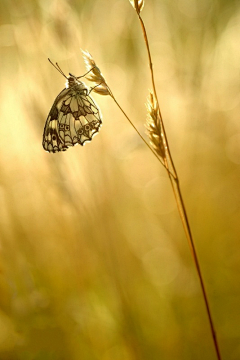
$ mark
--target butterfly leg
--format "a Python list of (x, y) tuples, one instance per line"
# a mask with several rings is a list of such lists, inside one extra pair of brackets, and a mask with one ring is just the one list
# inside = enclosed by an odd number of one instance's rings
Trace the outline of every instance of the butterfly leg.
[(88, 95), (93, 91), (91, 90), (93, 90), (97, 87), (101, 85), (103, 82), (102, 82), (98, 84), (93, 87), (91, 87), (89, 92)]

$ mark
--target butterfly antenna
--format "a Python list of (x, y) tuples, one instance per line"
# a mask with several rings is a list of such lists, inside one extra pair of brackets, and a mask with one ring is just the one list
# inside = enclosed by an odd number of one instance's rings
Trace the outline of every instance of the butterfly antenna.
[(62, 70), (56, 61), (56, 65), (59, 70), (62, 74), (63, 75), (66, 77)]
[(63, 72), (57, 62), (56, 65), (48, 58), (49, 62), (63, 75), (67, 80), (68, 78), (67, 77)]

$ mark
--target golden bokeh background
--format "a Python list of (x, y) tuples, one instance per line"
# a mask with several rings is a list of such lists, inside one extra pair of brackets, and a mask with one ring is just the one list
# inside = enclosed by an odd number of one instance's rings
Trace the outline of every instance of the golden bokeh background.
[[(1, 210), (0, 225), (1, 248), (0, 299), (0, 360), (189, 360), (216, 359), (208, 322), (196, 272), (166, 173), (131, 127), (110, 97), (92, 94), (103, 114), (103, 125), (98, 135), (84, 147), (78, 146), (63, 153), (51, 154), (44, 151), (41, 144), (45, 120), (55, 98), (64, 86), (65, 80), (46, 60), (57, 61), (65, 73), (80, 75), (85, 72), (81, 48), (90, 52), (100, 68), (116, 98), (143, 135), (146, 115), (145, 103), (151, 85), (146, 51), (138, 18), (128, 0), (0, 0), (0, 100), (0, 134), (1, 172), (0, 195)], [(240, 360), (240, 251), (240, 108), (239, 104), (240, 26), (240, 6), (237, 0), (147, 0), (142, 13), (148, 33), (161, 108), (172, 153), (179, 175), (207, 291), (223, 359)]]

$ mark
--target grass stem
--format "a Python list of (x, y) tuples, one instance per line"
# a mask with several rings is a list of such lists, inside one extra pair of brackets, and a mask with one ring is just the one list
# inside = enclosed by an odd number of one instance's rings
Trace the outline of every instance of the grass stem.
[[(176, 201), (179, 213), (190, 248), (200, 283), (200, 284), (207, 313), (208, 320), (210, 325), (211, 334), (213, 341), (216, 354), (218, 360), (221, 360), (221, 356), (220, 352), (213, 320), (211, 313), (208, 299), (200, 266), (189, 222), (185, 205), (183, 200), (182, 193), (180, 187), (180, 183), (170, 150), (166, 133), (161, 112), (157, 95), (154, 77), (153, 66), (150, 50), (149, 43), (146, 30), (143, 20), (139, 11), (137, 13), (141, 26), (145, 43), (147, 49), (148, 59), (154, 96), (157, 102), (160, 121), (163, 136), (166, 146), (166, 150), (167, 156), (165, 160), (165, 168), (171, 170), (168, 173), (169, 177)], [(168, 164), (168, 159), (170, 163), (170, 167)], [(174, 176), (171, 176), (173, 172)]]

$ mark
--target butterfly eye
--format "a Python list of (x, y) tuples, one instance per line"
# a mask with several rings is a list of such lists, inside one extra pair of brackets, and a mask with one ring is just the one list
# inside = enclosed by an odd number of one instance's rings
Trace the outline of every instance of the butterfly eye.
[(82, 135), (83, 133), (83, 129), (79, 129), (78, 132), (79, 135)]
[(68, 131), (70, 129), (69, 125), (65, 125), (65, 129)]
[(64, 124), (60, 124), (59, 127), (61, 130), (64, 130)]
[(86, 131), (90, 130), (90, 125), (85, 125), (85, 130), (88, 130)]
[(52, 137), (52, 140), (56, 140), (56, 136), (54, 134)]

